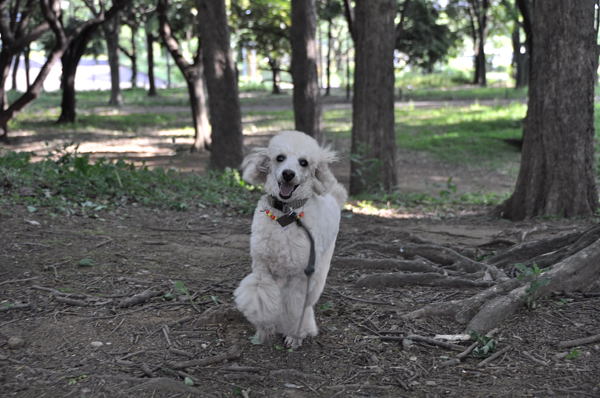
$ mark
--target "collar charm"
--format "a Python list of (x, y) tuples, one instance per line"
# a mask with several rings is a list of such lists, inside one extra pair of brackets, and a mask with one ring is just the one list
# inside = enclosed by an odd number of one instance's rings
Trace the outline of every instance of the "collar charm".
[(304, 212), (301, 212), (298, 214), (292, 211), (292, 212), (279, 217), (275, 216), (271, 210), (267, 209), (265, 213), (271, 220), (276, 221), (280, 224), (281, 227), (284, 227), (294, 222), (299, 222), (302, 217), (304, 217)]

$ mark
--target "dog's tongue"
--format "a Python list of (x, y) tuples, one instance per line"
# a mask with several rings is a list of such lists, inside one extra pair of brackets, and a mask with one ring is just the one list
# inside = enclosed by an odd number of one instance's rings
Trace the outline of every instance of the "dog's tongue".
[(295, 187), (293, 184), (289, 184), (284, 182), (285, 183), (281, 183), (280, 188), (280, 196), (285, 198), (289, 197), (292, 193)]

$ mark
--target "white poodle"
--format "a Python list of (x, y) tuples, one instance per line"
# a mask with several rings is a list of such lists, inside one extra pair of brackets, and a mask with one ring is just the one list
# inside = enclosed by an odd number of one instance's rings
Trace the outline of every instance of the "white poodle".
[(262, 343), (275, 333), (284, 335), (286, 345), (295, 348), (299, 347), (306, 336), (316, 336), (318, 331), (314, 313), (314, 307), (324, 288), (339, 228), (341, 209), (347, 197), (344, 187), (338, 183), (327, 165), (337, 159), (331, 149), (320, 147), (312, 137), (297, 131), (284, 131), (271, 138), (268, 148), (258, 148), (243, 160), (243, 179), (252, 184), (264, 184), (265, 193), (258, 202), (253, 219), (251, 237), (252, 272), (242, 280), (234, 293), (236, 306), (256, 328), (255, 342)]

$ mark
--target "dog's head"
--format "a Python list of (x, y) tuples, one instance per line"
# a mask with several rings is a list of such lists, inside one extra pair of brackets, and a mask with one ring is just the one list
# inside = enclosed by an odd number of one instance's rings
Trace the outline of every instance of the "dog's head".
[(337, 159), (335, 153), (330, 149), (319, 146), (316, 140), (302, 132), (294, 131), (283, 131), (272, 138), (267, 148), (258, 148), (246, 156), (242, 164), (244, 180), (254, 185), (263, 184), (266, 192), (284, 202), (299, 199), (306, 199), (315, 194), (321, 195), (326, 193), (335, 183), (335, 178), (331, 172), (328, 165)]

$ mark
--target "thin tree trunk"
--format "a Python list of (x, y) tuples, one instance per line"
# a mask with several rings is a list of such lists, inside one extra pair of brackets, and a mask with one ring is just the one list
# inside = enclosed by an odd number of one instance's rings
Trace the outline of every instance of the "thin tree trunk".
[(12, 71), (12, 90), (17, 91), (17, 77), (20, 61), (20, 55), (22, 54), (17, 54), (14, 58), (13, 66)]
[(280, 66), (279, 62), (275, 59), (273, 58), (269, 58), (268, 63), (271, 70), (272, 84), (272, 94), (276, 95), (281, 94), (280, 83)]
[(136, 42), (137, 28), (131, 26), (131, 52), (130, 56), (131, 64), (131, 88), (133, 89), (137, 88), (137, 77), (138, 73), (137, 60), (137, 51)]
[(109, 103), (109, 105), (119, 106), (122, 105), (122, 96), (120, 86), (120, 75), (119, 71), (120, 65), (118, 53), (119, 51), (118, 47), (119, 37), (120, 19), (118, 13), (111, 20), (106, 22), (103, 27), (107, 48), (109, 67), (110, 65), (111, 89), (111, 93)]
[(25, 71), (26, 85), (27, 89), (29, 88), (31, 84), (30, 67), (30, 46), (27, 46), (24, 51), (24, 59)]
[(505, 218), (517, 220), (538, 216), (554, 216), (567, 217), (592, 215), (597, 208), (598, 200), (595, 182), (594, 139), (594, 79), (598, 64), (598, 56), (594, 26), (594, 12), (595, 0), (581, 0), (571, 3), (555, 0), (536, 1), (533, 23), (533, 45), (536, 50), (533, 54), (527, 116), (525, 123), (521, 166), (514, 194), (502, 205)]
[(353, 106), (350, 190), (351, 194), (381, 190), (390, 191), (397, 185), (396, 158), (396, 148), (394, 126), (394, 69), (393, 60), (395, 40), (395, 32), (394, 21), (396, 5), (394, 0), (357, 0), (356, 4), (354, 25), (355, 37), (355, 76)]
[(148, 33), (148, 25), (146, 28), (147, 59), (148, 77), (149, 83), (148, 96), (152, 97), (157, 95), (156, 85), (154, 71), (154, 53), (153, 48), (154, 40), (154, 36), (152, 33)]
[(215, 169), (236, 168), (241, 164), (243, 154), (242, 149), (243, 144), (242, 139), (241, 114), (235, 66), (231, 53), (229, 28), (227, 24), (226, 6), (224, 0), (198, 0), (200, 33), (203, 40), (203, 56), (209, 104), (210, 121), (212, 128), (212, 135), (210, 166)]
[(62, 66), (61, 84), (62, 90), (61, 113), (56, 123), (74, 123), (76, 119), (76, 100), (75, 81), (78, 64), (87, 44), (77, 42), (85, 39), (79, 38), (72, 42), (68, 49), (61, 58)]
[(6, 89), (6, 85), (10, 72), (10, 67), (12, 63), (13, 57), (11, 53), (7, 50), (3, 49), (0, 52), (0, 111), (5, 110), (8, 106), (8, 102)]
[(192, 117), (195, 134), (194, 138), (194, 142), (190, 150), (193, 152), (210, 149), (210, 131), (211, 131), (208, 118), (206, 92), (203, 76), (203, 68), (201, 67), (197, 69), (197, 76), (191, 79), (187, 83), (190, 100), (190, 104), (192, 113)]
[(332, 46), (333, 48), (332, 42), (333, 38), (332, 29), (333, 22), (330, 17), (327, 22), (328, 22), (327, 41), (326, 67), (326, 85), (325, 96), (329, 96), (331, 89), (331, 80)]
[(317, 50), (316, 37), (317, 21), (315, 0), (291, 0), (292, 23), (290, 32), (292, 51), (292, 78), (294, 86), (293, 97), (295, 129), (306, 133), (318, 141), (322, 141), (322, 134), (320, 127), (321, 112), (320, 108), (317, 63)]

